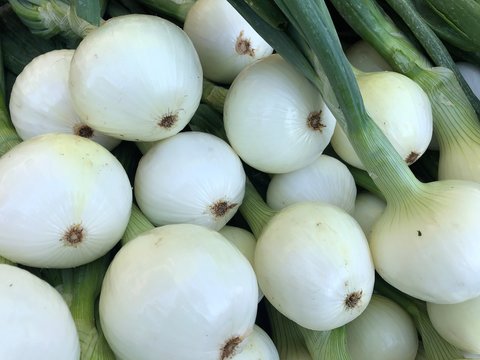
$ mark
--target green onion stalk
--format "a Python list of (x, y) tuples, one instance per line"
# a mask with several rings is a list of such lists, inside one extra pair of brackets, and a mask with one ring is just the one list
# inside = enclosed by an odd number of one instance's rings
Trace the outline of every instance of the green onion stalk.
[(283, 315), (274, 307), (268, 302), (266, 302), (266, 312), (271, 325), (271, 337), (278, 351), (280, 359), (287, 360), (312, 360), (312, 358), (306, 344), (298, 325)]
[(476, 52), (480, 51), (480, 33), (478, 30), (478, 20), (480, 16), (480, 1), (462, 0), (449, 1), (439, 0), (413, 0), (413, 4), (424, 20), (444, 42), (452, 45), (459, 49), (470, 52)]
[(56, 36), (60, 36), (66, 40), (70, 47), (75, 47), (83, 37), (102, 23), (101, 12), (104, 8), (98, 1), (85, 1), (75, 0), (70, 3), (59, 0), (52, 0), (30, 1), (8, 0), (14, 11), (21, 20), (30, 30), (33, 34), (47, 39)]
[(27, 64), (35, 57), (49, 51), (65, 47), (65, 43), (60, 38), (50, 38), (48, 39), (32, 35), (30, 30), (20, 19), (13, 10), (11, 4), (5, 4), (0, 7), (0, 32), (2, 37), (3, 59), (5, 69), (16, 76), (20, 73)]
[[(16, 145), (20, 143), (21, 141), (14, 128), (10, 118), (6, 103), (6, 96), (5, 85), (4, 72), (3, 59), (2, 44), (3, 40), (0, 36), (0, 157), (2, 156)], [(12, 262), (0, 256), (0, 263), (13, 265)]]
[[(424, 13), (420, 13), (419, 9), (426, 9), (425, 5), (425, 1), (413, 1), (409, 0), (397, 1), (387, 0), (391, 7), (401, 18), (407, 25), (423, 48), (436, 66), (441, 66), (446, 67), (453, 71), (468, 98), (478, 115), (480, 115), (480, 99), (478, 99), (459, 71), (452, 57), (444, 44), (436, 34), (443, 34), (442, 30), (459, 30), (447, 22), (442, 26), (432, 28), (432, 23), (428, 21)], [(473, 29), (471, 21), (478, 22), (478, 16), (473, 16), (480, 13), (480, 3), (474, 4), (473, 9), (469, 9), (465, 1), (461, 0), (447, 4), (462, 13), (462, 17), (468, 21), (459, 25), (466, 29)], [(468, 39), (461, 39), (465, 42), (472, 44), (472, 38), (479, 40), (480, 34), (468, 34)], [(444, 1), (431, 0), (427, 2), (434, 3), (444, 9)], [(435, 15), (433, 9), (428, 6), (430, 10), (429, 14)], [(480, 50), (480, 43), (475, 46), (476, 50)], [(459, 35), (467, 36), (467, 33), (459, 32)], [(466, 1), (472, 4), (472, 2)]]
[[(433, 116), (434, 135), (438, 141), (440, 153), (438, 179), (460, 179), (480, 182), (480, 165), (476, 160), (480, 154), (480, 123), (476, 112), (459, 82), (453, 71), (443, 66), (432, 67), (424, 54), (409, 41), (386, 15), (374, 0), (331, 0), (332, 4), (348, 23), (362, 38), (373, 46), (395, 70), (407, 76), (418, 83), (428, 95), (431, 103)], [(389, 1), (390, 5), (406, 18), (408, 18), (416, 33), (423, 43), (432, 42), (435, 38), (427, 28), (421, 26), (423, 21), (416, 17), (410, 2), (407, 0)], [(445, 54), (444, 49), (432, 45), (428, 47), (430, 55), (438, 59), (444, 64)]]

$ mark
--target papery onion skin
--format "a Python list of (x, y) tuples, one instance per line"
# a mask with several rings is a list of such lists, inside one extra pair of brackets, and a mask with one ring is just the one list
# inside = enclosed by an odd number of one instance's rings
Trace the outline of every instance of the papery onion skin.
[(228, 141), (243, 161), (255, 169), (268, 173), (286, 173), (303, 167), (311, 163), (321, 154), (331, 139), (335, 126), (335, 118), (325, 116), (327, 108), (319, 92), (298, 72), (278, 54), (273, 54), (250, 65), (237, 76), (228, 91), (224, 106), (224, 124)]
[(61, 295), (49, 284), (26, 270), (10, 265), (0, 264), (0, 332), (1, 338), (0, 359), (31, 360), (50, 360), (54, 359), (71, 360), (80, 360), (80, 344), (75, 324), (69, 309)]
[(99, 304), (101, 325), (107, 340), (118, 358), (124, 360), (174, 359), (179, 360), (227, 360), (229, 353), (225, 350), (228, 343), (231, 354), (253, 330), (257, 310), (257, 284), (254, 272), (248, 260), (218, 232), (194, 224), (174, 224), (156, 228), (142, 234), (122, 247), (111, 262), (103, 282)]
[(198, 56), (190, 40), (181, 28), (169, 21), (153, 15), (137, 14), (130, 14), (111, 18), (84, 38), (75, 50), (70, 69), (70, 88), (75, 109), (83, 121), (95, 129), (116, 138), (135, 141), (156, 141), (176, 134), (186, 126), (198, 107), (202, 92), (203, 73)]
[(227, 143), (214, 135), (200, 132), (189, 131), (180, 133), (167, 139), (162, 140), (149, 150), (141, 159), (137, 168), (134, 184), (135, 197), (140, 208), (154, 225), (163, 225), (175, 223), (193, 223), (217, 230), (224, 226), (234, 215), (242, 202), (245, 190), (245, 182), (246, 176), (240, 159)]
[(272, 53), (273, 49), (234, 8), (227, 0), (197, 0), (187, 14), (183, 28), (192, 41), (199, 55), (205, 78), (218, 83), (230, 84), (242, 69), (248, 65)]
[(316, 202), (302, 202), (288, 206), (275, 215), (264, 228), (257, 242), (255, 257), (255, 269), (260, 287), (268, 301), (281, 313), (301, 326), (309, 329), (322, 331), (330, 330), (343, 325), (357, 317), (367, 306), (373, 291), (374, 269), (366, 238), (360, 226), (348, 213), (337, 207), (329, 204)]
[(110, 251), (120, 239), (124, 232), (129, 220), (132, 203), (132, 190), (127, 174), (118, 160), (105, 148), (91, 140), (74, 135), (57, 133), (37, 136), (21, 143), (0, 158), (0, 229), (0, 254), (8, 259), (23, 265), (51, 268), (65, 268), (78, 266), (94, 260)]
[(464, 302), (453, 304), (441, 304), (427, 303), (427, 309), (429, 317), (436, 331), (445, 339), (450, 343), (463, 351), (474, 354), (480, 354), (480, 297), (477, 297)]
[(105, 135), (94, 130), (82, 122), (72, 106), (68, 82), (71, 59), (74, 53), (74, 49), (61, 49), (47, 52), (36, 57), (25, 66), (22, 71), (16, 78), (10, 95), (9, 108), (12, 122), (19, 136), (25, 140), (40, 134), (59, 132), (79, 135), (90, 139), (104, 146), (108, 149), (112, 149), (122, 141)]
[(480, 264), (478, 260), (480, 256), (480, 244), (478, 237), (480, 226), (477, 215), (480, 211), (480, 187), (478, 183), (456, 180), (445, 180), (420, 185), (417, 192), (408, 195), (397, 203), (388, 203), (383, 214), (373, 226), (369, 235), (369, 243), (377, 271), (387, 282), (407, 294), (425, 301), (443, 304), (462, 302), (480, 295)]
[(347, 339), (347, 345), (352, 360), (383, 360), (388, 358), (390, 360), (415, 360), (418, 348), (418, 336), (417, 331), (413, 322), (409, 315), (398, 305), (390, 299), (380, 295), (374, 294), (371, 299), (369, 304), (363, 313), (351, 322), (346, 325)]

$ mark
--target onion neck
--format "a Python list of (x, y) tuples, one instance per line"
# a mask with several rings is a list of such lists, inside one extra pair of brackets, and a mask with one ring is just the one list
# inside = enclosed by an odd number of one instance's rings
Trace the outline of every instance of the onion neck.
[(272, 339), (276, 345), (282, 358), (295, 358), (295, 354), (308, 352), (312, 359), (347, 360), (351, 359), (347, 346), (346, 333), (345, 325), (329, 331), (316, 331), (307, 329), (300, 326), (283, 315), (268, 302), (266, 304), (267, 314), (272, 326)]
[(244, 217), (256, 239), (258, 239), (263, 229), (270, 220), (277, 212), (269, 207), (251, 182), (247, 179), (246, 183), (244, 199), (239, 209), (240, 213)]
[(103, 279), (111, 259), (110, 253), (92, 262), (76, 268), (71, 268), (59, 270), (61, 272), (63, 289), (63, 295), (66, 300), (75, 323), (79, 337), (81, 352), (81, 359), (95, 360), (98, 359), (115, 359), (113, 353), (109, 347), (105, 345), (106, 341), (103, 337), (103, 333), (98, 331), (95, 319), (96, 300), (99, 296)]
[(124, 245), (139, 235), (144, 232), (152, 229), (155, 227), (148, 219), (134, 202), (132, 205), (131, 213), (127, 227), (121, 239), (121, 245)]
[(271, 327), (272, 340), (276, 346), (281, 359), (295, 359), (299, 358), (304, 359), (305, 357), (296, 354), (306, 354), (308, 351), (305, 341), (298, 325), (283, 315), (272, 305), (266, 300), (265, 305), (267, 314)]

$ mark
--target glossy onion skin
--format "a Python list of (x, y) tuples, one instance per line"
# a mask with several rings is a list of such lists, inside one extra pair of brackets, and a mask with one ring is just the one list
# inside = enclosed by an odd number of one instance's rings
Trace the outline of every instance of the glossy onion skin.
[[(303, 167), (313, 162), (323, 151), (329, 143), (335, 128), (335, 118), (323, 116), (328, 110), (319, 92), (291, 65), (278, 54), (273, 54), (246, 67), (235, 79), (228, 91), (224, 106), (224, 124), (229, 143), (243, 161), (254, 168), (267, 173), (286, 173)], [(311, 114), (318, 114), (316, 127), (312, 128), (307, 120)]]
[(183, 129), (190, 120), (199, 105), (202, 92), (203, 73), (198, 56), (188, 36), (176, 25), (157, 16), (140, 14), (130, 14), (112, 18), (87, 35), (77, 47), (71, 63), (70, 76), (70, 89), (74, 106), (81, 119), (93, 128), (118, 139), (137, 141), (154, 141), (171, 136)]
[[(36, 57), (24, 67), (21, 73), (17, 76), (11, 92), (9, 106), (12, 122), (19, 136), (24, 140), (28, 139), (37, 135), (54, 132), (74, 134), (80, 135), (79, 128), (85, 126), (74, 109), (71, 99), (69, 87), (69, 78), (70, 64), (74, 53), (74, 49), (51, 50)], [(86, 137), (102, 145), (110, 150), (119, 144), (121, 140), (107, 136), (89, 128)]]
[(54, 359), (71, 360), (80, 360), (80, 344), (75, 324), (69, 309), (65, 301), (55, 288), (46, 282), (27, 271), (18, 267), (4, 264), (0, 264), (0, 359), (31, 360), (50, 360)]
[[(281, 313), (301, 326), (309, 329), (322, 331), (329, 330), (343, 325), (357, 317), (367, 306), (373, 291), (374, 275), (374, 268), (367, 241), (359, 224), (345, 211), (333, 205), (317, 202), (301, 202), (286, 207), (274, 216), (264, 228), (259, 237), (255, 253), (255, 269), (260, 287), (268, 301)], [(352, 294), (357, 301), (351, 306), (348, 300)]]
[[(28, 266), (52, 268), (67, 268), (85, 264), (102, 256), (114, 247), (124, 233), (129, 220), (132, 203), (132, 192), (130, 182), (122, 165), (107, 149), (91, 140), (69, 134), (52, 133), (34, 137), (21, 143), (0, 158), (0, 253), (9, 260)], [(82, 234), (68, 243), (65, 238), (72, 228)]]
[[(219, 230), (232, 218), (240, 206), (244, 198), (246, 176), (240, 158), (227, 143), (214, 135), (195, 131), (187, 131), (157, 142), (141, 159), (136, 170), (134, 186), (135, 197), (140, 208), (153, 224), (158, 226), (176, 223), (190, 223), (205, 226), (214, 230)], [(226, 206), (215, 213), (215, 204), (223, 204)]]
[(162, 226), (141, 234), (121, 248), (109, 266), (102, 287), (99, 306), (101, 324), (108, 342), (118, 358), (124, 360), (174, 359), (179, 360), (221, 360), (221, 349), (230, 339), (238, 337), (242, 341), (252, 330), (256, 318), (258, 292), (255, 274), (248, 260), (218, 232), (194, 224), (175, 224)]

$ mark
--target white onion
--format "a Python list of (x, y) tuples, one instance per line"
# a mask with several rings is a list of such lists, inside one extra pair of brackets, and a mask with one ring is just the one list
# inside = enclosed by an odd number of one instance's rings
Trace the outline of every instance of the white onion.
[(357, 221), (362, 228), (364, 232), (367, 236), (367, 239), (373, 225), (379, 218), (384, 211), (387, 204), (386, 204), (385, 200), (381, 199), (377, 196), (369, 192), (365, 191), (357, 194), (355, 201), (355, 206), (352, 215)]
[(271, 54), (273, 49), (234, 8), (227, 0), (197, 0), (189, 10), (185, 19), (183, 28), (192, 41), (198, 53), (202, 66), (205, 78), (220, 83), (230, 84), (242, 69), (255, 61)]
[(245, 173), (240, 159), (227, 143), (214, 135), (200, 132), (187, 131), (157, 142), (141, 159), (136, 172), (134, 185), (135, 197), (140, 208), (154, 225), (164, 225), (174, 223), (192, 223), (202, 225), (217, 230), (224, 226), (234, 215), (242, 202), (245, 190)]
[(356, 42), (345, 50), (345, 54), (350, 63), (356, 68), (364, 72), (392, 71), (391, 67), (385, 59), (378, 53), (376, 49), (363, 39)]
[(369, 234), (369, 243), (377, 272), (389, 283), (404, 293), (424, 301), (446, 304), (465, 301), (480, 296), (480, 264), (478, 260), (480, 255), (480, 244), (478, 237), (480, 226), (477, 215), (480, 211), (480, 184), (458, 180), (444, 180), (427, 183), (415, 182), (410, 191), (400, 188), (396, 198), (392, 197), (393, 201), (388, 201), (385, 210), (373, 226)]
[[(367, 112), (390, 141), (396, 150), (409, 165), (416, 161), (427, 149), (433, 133), (433, 121), (431, 104), (428, 96), (418, 84), (404, 75), (393, 72), (377, 72), (357, 75), (357, 80)], [(342, 128), (337, 124), (331, 140), (332, 147), (339, 156), (346, 162), (360, 169), (365, 169)]]
[(245, 343), (240, 352), (231, 357), (231, 360), (252, 360), (256, 359), (263, 360), (280, 360), (279, 355), (277, 350), (271, 338), (262, 328), (255, 324), (252, 333), (246, 338)]
[(429, 317), (436, 331), (445, 339), (453, 345), (466, 352), (476, 354), (480, 354), (480, 296), (467, 301), (453, 304), (441, 304), (427, 303), (427, 309)]
[(70, 96), (68, 81), (69, 77), (70, 63), (74, 53), (74, 49), (62, 49), (47, 52), (36, 57), (24, 67), (22, 71), (16, 78), (11, 93), (9, 107), (12, 122), (19, 136), (25, 140), (37, 135), (54, 132), (71, 133), (88, 138), (99, 143), (109, 149), (113, 149), (121, 140), (102, 134), (83, 123), (73, 108)]
[(265, 173), (285, 173), (301, 168), (313, 162), (323, 151), (329, 143), (335, 127), (335, 118), (324, 116), (328, 109), (319, 92), (291, 65), (277, 54), (259, 60), (244, 69), (236, 78), (229, 89), (224, 103), (224, 122), (226, 134), (232, 147), (247, 164)]
[(414, 360), (416, 356), (418, 348), (418, 336), (417, 331), (413, 322), (409, 315), (398, 305), (390, 299), (380, 295), (374, 294), (371, 299), (370, 303), (362, 314), (351, 322), (346, 325), (347, 339), (347, 345), (352, 360)]
[[(248, 260), (253, 268), (254, 264), (254, 257), (256, 245), (256, 239), (253, 234), (249, 231), (239, 227), (229, 225), (225, 225), (218, 231), (231, 243), (237, 247)], [(260, 302), (263, 297), (263, 293), (259, 286), (258, 291), (258, 301)]]
[(373, 291), (374, 269), (366, 238), (360, 226), (349, 214), (337, 207), (329, 204), (316, 202), (300, 202), (284, 208), (273, 217), (263, 229), (257, 241), (254, 261), (258, 282), (266, 298), (280, 313), (305, 328), (322, 331), (342, 326), (360, 315), (367, 306)]
[(0, 358), (6, 360), (50, 360), (54, 359), (71, 360), (80, 360), (80, 344), (75, 324), (68, 307), (61, 295), (49, 284), (26, 270), (10, 265), (0, 264)]
[(253, 269), (246, 258), (218, 232), (194, 224), (174, 224), (155, 228), (140, 235), (122, 247), (111, 262), (103, 282), (99, 304), (101, 325), (107, 340), (118, 359), (127, 360), (173, 359), (178, 360), (224, 360), (244, 346), (244, 340), (253, 330), (257, 309), (257, 283)]
[(130, 14), (111, 18), (86, 36), (75, 50), (70, 69), (70, 87), (73, 104), (82, 121), (99, 131), (120, 139), (139, 141), (153, 141), (165, 138), (178, 133), (190, 121), (200, 102), (203, 81), (201, 65), (194, 47), (185, 32), (174, 24), (157, 16), (141, 14)]
[(128, 223), (132, 204), (132, 191), (128, 177), (123, 167), (113, 155), (102, 146), (88, 139), (69, 134), (44, 134), (24, 141), (5, 154), (0, 160), (0, 233), (0, 255), (20, 264), (38, 267), (74, 267), (94, 260), (107, 253), (120, 239)]
[(353, 211), (357, 192), (354, 178), (346, 166), (340, 161), (330, 156), (322, 154), (312, 163), (300, 169), (284, 174), (274, 174), (269, 182), (266, 195), (266, 201), (269, 206), (275, 210), (278, 210), (293, 203), (303, 201), (323, 201), (339, 207), (349, 213)]
[(480, 99), (480, 66), (466, 62), (462, 61), (456, 63), (457, 67), (459, 71), (462, 75), (476, 97)]

